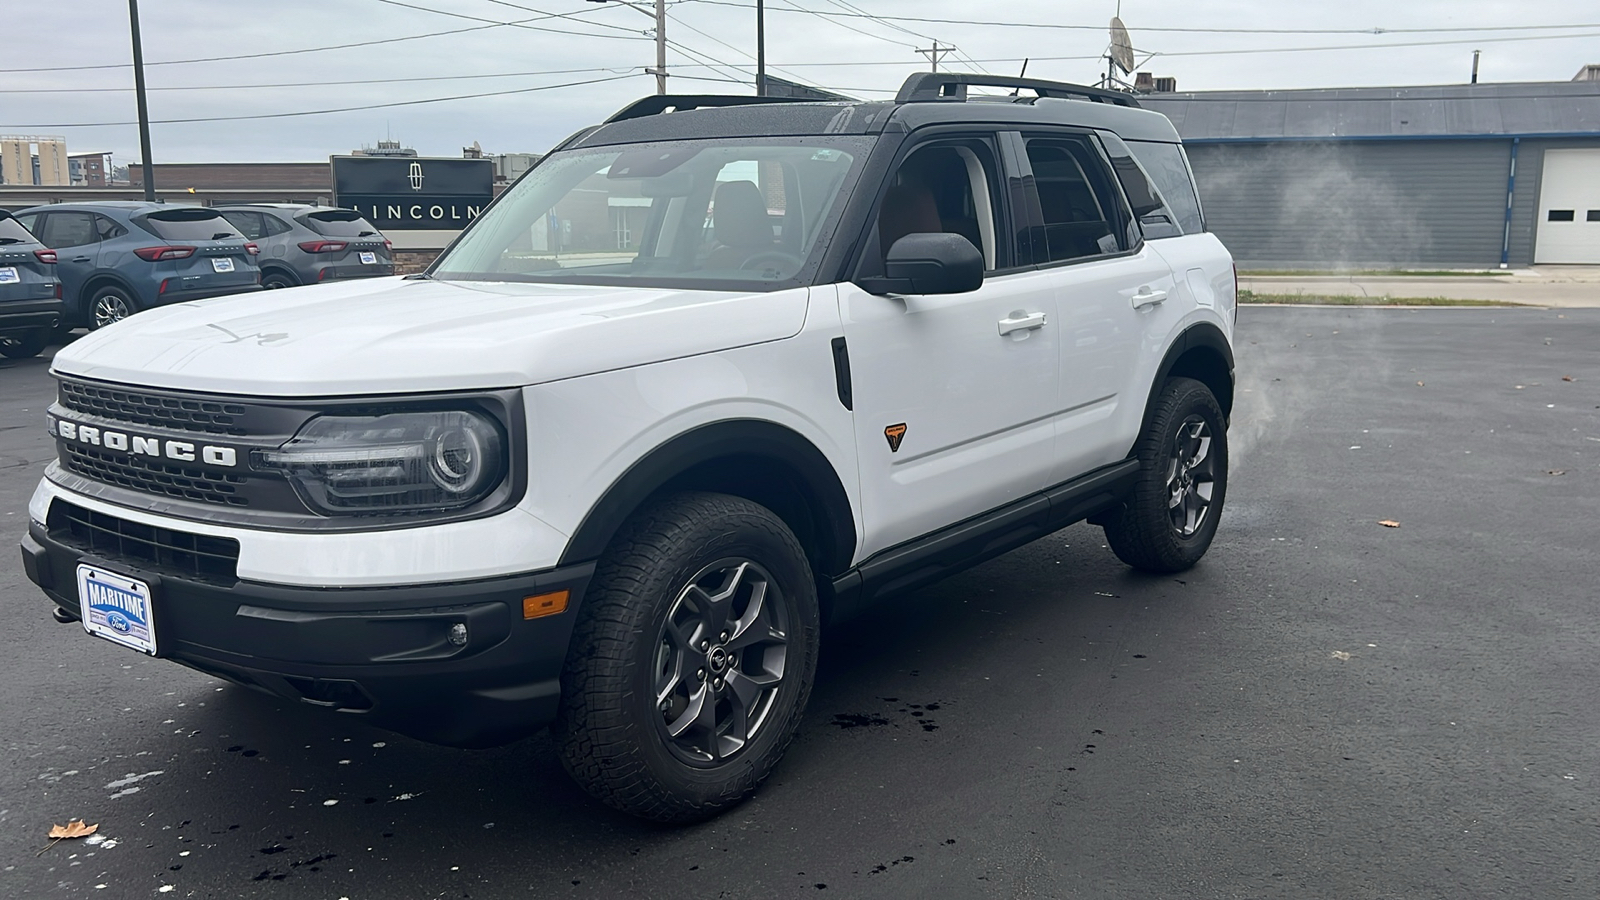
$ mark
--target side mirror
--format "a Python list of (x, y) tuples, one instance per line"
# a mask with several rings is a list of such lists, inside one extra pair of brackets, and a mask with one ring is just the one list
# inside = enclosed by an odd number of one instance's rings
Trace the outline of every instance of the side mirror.
[(965, 236), (947, 233), (916, 233), (904, 236), (893, 244), (885, 258), (885, 275), (858, 279), (857, 285), (871, 294), (903, 293), (908, 294), (949, 294), (971, 292), (983, 284), (984, 261), (981, 253)]

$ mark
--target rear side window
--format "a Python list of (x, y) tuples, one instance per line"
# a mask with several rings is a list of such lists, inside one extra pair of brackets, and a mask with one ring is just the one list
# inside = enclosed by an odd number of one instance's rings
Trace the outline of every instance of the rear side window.
[(243, 237), (240, 231), (219, 213), (211, 210), (186, 209), (152, 213), (144, 217), (142, 225), (157, 236), (169, 241), (194, 241), (217, 240)]
[(36, 241), (34, 237), (16, 220), (8, 216), (0, 218), (0, 244), (28, 243)]
[(221, 215), (238, 230), (242, 235), (251, 240), (257, 240), (265, 236), (261, 213), (241, 211), (225, 211)]
[(1126, 141), (1127, 145), (1157, 188), (1185, 234), (1194, 234), (1204, 231), (1202, 211), (1182, 146), (1178, 144), (1138, 141)]
[(1026, 144), (1027, 157), (1035, 179), (1049, 262), (1086, 259), (1118, 253), (1127, 248), (1119, 240), (1120, 198), (1111, 184), (1099, 153), (1086, 139), (1027, 139)]
[(306, 225), (319, 234), (332, 237), (358, 237), (378, 234), (377, 229), (358, 213), (347, 211), (310, 212), (303, 220)]

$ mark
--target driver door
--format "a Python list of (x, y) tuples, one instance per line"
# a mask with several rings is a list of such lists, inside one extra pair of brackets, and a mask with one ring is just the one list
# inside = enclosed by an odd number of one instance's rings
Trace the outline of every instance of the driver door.
[(946, 295), (873, 295), (850, 283), (841, 284), (839, 300), (850, 364), (864, 526), (863, 557), (1001, 506), (1047, 487), (1053, 464), (1055, 418), (1060, 402), (1056, 287), (1051, 275), (1017, 263), (1011, 203), (999, 165), (998, 143), (992, 134), (943, 138), (920, 145), (903, 158), (880, 200), (875, 239), (866, 241), (869, 261), (878, 264), (887, 247), (906, 233), (940, 231), (968, 236), (985, 256), (985, 281), (977, 291)]

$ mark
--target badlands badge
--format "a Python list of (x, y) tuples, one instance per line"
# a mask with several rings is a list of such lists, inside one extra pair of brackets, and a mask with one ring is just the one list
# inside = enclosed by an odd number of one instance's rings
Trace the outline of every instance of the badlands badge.
[(904, 422), (886, 427), (884, 432), (890, 448), (892, 452), (898, 452), (908, 427)]

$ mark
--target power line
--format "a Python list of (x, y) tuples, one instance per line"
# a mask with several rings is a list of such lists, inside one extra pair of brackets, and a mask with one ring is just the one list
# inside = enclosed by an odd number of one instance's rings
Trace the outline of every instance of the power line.
[[(152, 120), (151, 124), (179, 124), (277, 119), (421, 105), (519, 94), (612, 82), (635, 77), (643, 73), (628, 74), (559, 84), (472, 94), (336, 108), (279, 113), (227, 116), (198, 117)], [(138, 124), (132, 121), (88, 123), (37, 123), (15, 126), (20, 129), (34, 130), (125, 126)]]
[[(496, 25), (512, 26), (542, 32), (575, 36), (596, 37), (620, 40), (645, 40), (636, 30), (604, 23), (589, 23), (627, 33), (623, 35), (563, 30), (517, 22), (506, 22), (460, 13), (432, 8), (395, 0), (374, 0), (379, 3), (433, 14)], [(577, 13), (559, 14), (549, 13), (529, 7), (517, 7), (526, 10), (540, 13), (546, 18), (567, 18)]]
[[(375, 79), (338, 79), (337, 84), (342, 85), (387, 84), (557, 75), (605, 72), (616, 74), (632, 74), (631, 70), (641, 67), (598, 67), (520, 72), (492, 73), (440, 76), (425, 76)], [(330, 83), (326, 79), (312, 82), (172, 86), (152, 86), (147, 91), (197, 91), (269, 89), (305, 87), (325, 87)], [(0, 94), (103, 93), (126, 93), (134, 91), (132, 87), (110, 88), (74, 88), (0, 89)]]
[[(223, 56), (157, 61), (146, 61), (146, 67), (232, 61), (286, 56), (358, 48), (419, 40), (523, 25), (552, 18), (566, 18), (577, 15), (593, 13), (597, 10), (582, 10), (573, 13), (559, 14), (545, 14), (527, 19), (389, 38), (326, 46)], [(0, 73), (33, 73), (125, 69), (131, 68), (131, 63), (0, 69)]]
[[(749, 52), (726, 42), (698, 28), (677, 16), (668, 14), (670, 19), (675, 23), (696, 33), (752, 60), (757, 62), (757, 57)], [(797, 79), (801, 76), (781, 68), (769, 64), (769, 68)]]
[[(1600, 23), (1571, 23), (1569, 24), (1426, 28), (1301, 29), (1248, 28), (1140, 27), (1132, 30), (1163, 33), (1240, 34), (1369, 34), (1484, 33), (1488, 32), (1600, 28)], [(1105, 25), (1071, 24), (1040, 22), (1019, 22), (871, 14), (863, 11), (859, 13), (827, 13), (844, 17), (875, 19), (886, 23), (893, 22), (1065, 30), (1106, 31)], [(719, 0), (695, 0), (704, 5), (744, 8), (753, 8), (753, 4)], [(794, 12), (780, 7), (774, 11)]]

